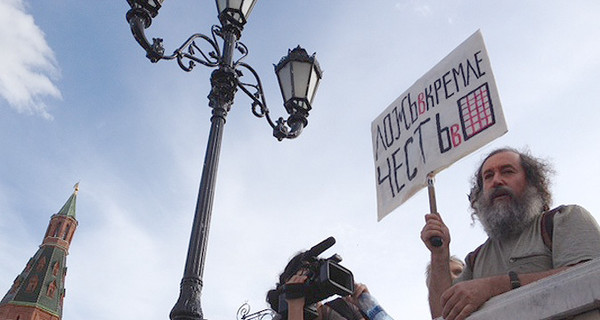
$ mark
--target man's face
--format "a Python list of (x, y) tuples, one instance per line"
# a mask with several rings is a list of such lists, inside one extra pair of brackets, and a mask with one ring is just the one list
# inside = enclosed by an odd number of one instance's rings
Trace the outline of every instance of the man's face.
[(485, 230), (491, 238), (499, 239), (519, 234), (527, 227), (543, 209), (542, 197), (535, 187), (528, 184), (524, 170), (520, 163), (520, 155), (509, 151), (496, 154), (485, 161), (482, 167), (483, 195), (473, 203), (477, 215)]
[(520, 156), (514, 152), (506, 151), (494, 155), (486, 160), (482, 167), (483, 192), (483, 196), (489, 200), (491, 204), (495, 204), (499, 201), (509, 201), (512, 199), (521, 197), (527, 185), (527, 181), (525, 173), (521, 165)]

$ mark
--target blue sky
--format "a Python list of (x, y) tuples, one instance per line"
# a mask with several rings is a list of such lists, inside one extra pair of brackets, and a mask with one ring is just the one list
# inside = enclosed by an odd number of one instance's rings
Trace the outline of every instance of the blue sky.
[[(298, 250), (305, 249), (332, 234), (338, 242), (327, 254), (339, 253), (358, 281), (364, 282), (394, 318), (424, 319), (428, 317), (424, 272), (429, 255), (418, 238), (428, 206), (425, 192), (419, 193), (377, 224), (375, 182), (370, 133), (370, 122), (413, 83), (476, 30), (482, 29), (509, 129), (507, 134), (437, 175), (438, 208), (452, 232), (451, 253), (463, 257), (486, 238), (479, 225), (472, 226), (466, 198), (471, 173), (486, 152), (505, 145), (530, 149), (534, 154), (553, 161), (556, 171), (553, 188), (556, 204), (578, 203), (600, 218), (600, 207), (595, 198), (600, 187), (597, 149), (600, 138), (597, 107), (600, 66), (599, 21), (600, 5), (595, 1), (418, 1), (262, 0), (257, 3), (241, 38), (250, 50), (246, 61), (260, 73), (271, 112), (278, 117), (284, 113), (272, 66), (298, 43), (316, 55), (325, 73), (306, 129), (297, 140), (277, 142), (264, 120), (251, 116), (249, 100), (240, 93), (226, 123), (210, 232), (202, 298), (206, 319), (232, 319), (240, 305), (247, 301), (255, 311), (265, 307), (264, 296), (289, 258)], [(0, 291), (2, 295), (38, 248), (51, 215), (57, 212), (71, 194), (74, 183), (81, 181), (77, 208), (79, 224), (68, 258), (64, 319), (166, 319), (178, 296), (209, 127), (209, 69), (200, 66), (190, 73), (182, 72), (173, 60), (151, 64), (132, 37), (126, 20), (127, 1), (0, 0), (0, 131)], [(218, 22), (213, 1), (166, 1), (147, 35), (162, 38), (169, 54), (194, 32), (209, 34), (211, 25)]]

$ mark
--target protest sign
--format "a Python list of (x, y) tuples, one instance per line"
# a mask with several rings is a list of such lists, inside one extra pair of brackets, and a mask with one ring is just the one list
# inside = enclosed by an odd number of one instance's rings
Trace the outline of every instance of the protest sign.
[(404, 92), (372, 122), (371, 126), (375, 166), (378, 212), (378, 220), (380, 220), (420, 190), (427, 185), (427, 174), (431, 173), (435, 174), (465, 156), (507, 132), (507, 129), (490, 63), (481, 32), (477, 31)]

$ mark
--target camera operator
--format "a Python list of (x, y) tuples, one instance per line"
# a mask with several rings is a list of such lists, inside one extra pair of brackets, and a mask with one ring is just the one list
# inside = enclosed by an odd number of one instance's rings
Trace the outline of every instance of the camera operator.
[[(279, 312), (274, 320), (335, 320), (392, 320), (371, 295), (364, 284), (354, 283), (352, 273), (338, 264), (341, 259), (337, 254), (328, 259), (318, 259), (317, 256), (336, 242), (334, 238), (330, 237), (309, 250), (299, 253), (291, 259), (280, 276), (276, 288), (267, 293), (267, 301), (273, 310)], [(335, 278), (324, 280), (316, 265), (322, 268), (325, 264), (334, 271), (342, 272), (343, 276)], [(335, 282), (338, 287), (344, 287), (339, 291), (332, 290), (325, 286), (318, 286), (322, 281)], [(321, 302), (334, 295), (342, 296), (325, 303)]]

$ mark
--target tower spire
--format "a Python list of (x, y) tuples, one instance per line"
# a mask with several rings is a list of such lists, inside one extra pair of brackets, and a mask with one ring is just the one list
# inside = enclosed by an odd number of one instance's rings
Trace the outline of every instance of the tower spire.
[(74, 191), (63, 206), (59, 211), (57, 214), (60, 215), (70, 216), (71, 217), (76, 218), (76, 200), (79, 189), (79, 182), (77, 182), (74, 186)]

